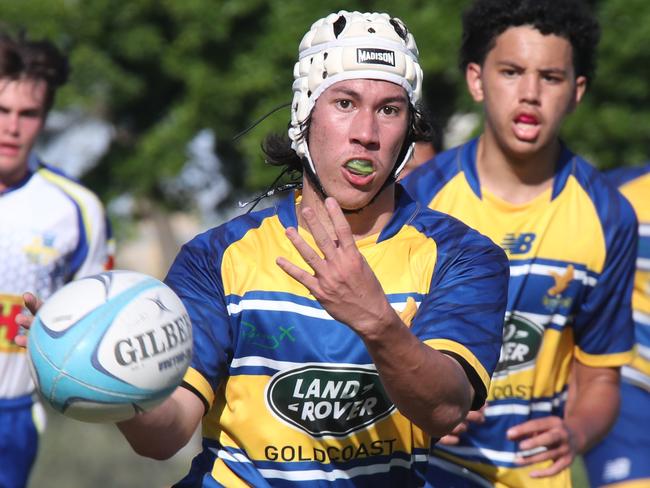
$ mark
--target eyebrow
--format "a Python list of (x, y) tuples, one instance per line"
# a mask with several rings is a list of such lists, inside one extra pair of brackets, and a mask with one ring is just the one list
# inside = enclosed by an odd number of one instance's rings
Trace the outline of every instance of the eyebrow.
[[(349, 97), (358, 99), (361, 98), (361, 93), (356, 90), (350, 88), (342, 87), (332, 87), (331, 89), (332, 93), (337, 93), (349, 96)], [(381, 103), (401, 103), (408, 104), (408, 100), (405, 94), (399, 94), (401, 95), (389, 96), (381, 99)]]
[[(537, 70), (538, 72), (548, 74), (559, 74), (565, 76), (567, 75), (567, 70), (560, 68), (548, 67), (550, 68), (542, 68)], [(509, 61), (505, 60), (506, 61), (497, 61), (497, 65), (504, 67), (508, 67), (521, 70), (526, 69), (518, 63), (513, 61)]]

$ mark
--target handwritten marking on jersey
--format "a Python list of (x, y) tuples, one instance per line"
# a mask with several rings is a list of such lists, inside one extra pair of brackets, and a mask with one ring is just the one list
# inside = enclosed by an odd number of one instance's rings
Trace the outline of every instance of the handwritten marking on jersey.
[(292, 334), (292, 330), (296, 327), (287, 327), (277, 326), (278, 332), (274, 334), (258, 331), (257, 327), (249, 322), (243, 321), (242, 324), (245, 328), (243, 335), (245, 339), (251, 343), (251, 344), (262, 348), (274, 350), (278, 348), (281, 342), (286, 339), (291, 342), (295, 342), (295, 338)]

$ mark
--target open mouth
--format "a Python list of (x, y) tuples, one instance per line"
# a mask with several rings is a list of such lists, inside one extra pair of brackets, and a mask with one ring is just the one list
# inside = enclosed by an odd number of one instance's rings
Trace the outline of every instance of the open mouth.
[(540, 127), (540, 123), (537, 117), (529, 114), (519, 114), (514, 120), (515, 134), (516, 132), (517, 137), (523, 140), (535, 140), (539, 135)]
[(365, 160), (358, 159), (354, 159), (349, 161), (345, 164), (345, 168), (351, 173), (355, 175), (364, 176), (370, 175), (374, 172), (374, 168), (372, 162)]

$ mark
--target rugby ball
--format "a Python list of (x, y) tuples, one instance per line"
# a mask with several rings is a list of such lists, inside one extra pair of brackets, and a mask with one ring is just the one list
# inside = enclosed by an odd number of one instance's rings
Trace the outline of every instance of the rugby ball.
[(182, 301), (168, 286), (153, 277), (132, 271), (114, 270), (70, 282), (52, 295), (39, 309), (29, 332), (27, 350), (31, 372), (41, 397), (56, 410), (69, 417), (88, 422), (114, 422), (128, 419), (140, 412), (149, 410), (167, 398), (181, 382), (192, 357), (192, 336), (190, 320)]

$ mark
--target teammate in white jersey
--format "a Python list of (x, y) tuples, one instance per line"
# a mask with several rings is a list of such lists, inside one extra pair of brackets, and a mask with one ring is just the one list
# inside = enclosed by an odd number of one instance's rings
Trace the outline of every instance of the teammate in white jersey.
[(40, 405), (33, 400), (34, 386), (28, 368), (25, 350), (13, 343), (20, 329), (15, 319), (23, 307), (22, 293), (29, 289), (44, 299), (60, 286), (75, 278), (100, 271), (110, 266), (110, 232), (102, 205), (94, 194), (60, 172), (42, 163), (32, 150), (54, 100), (56, 89), (68, 79), (68, 61), (49, 41), (38, 42), (2, 35), (0, 39), (0, 488), (21, 488), (25, 486), (37, 452), (38, 437), (36, 424)]

